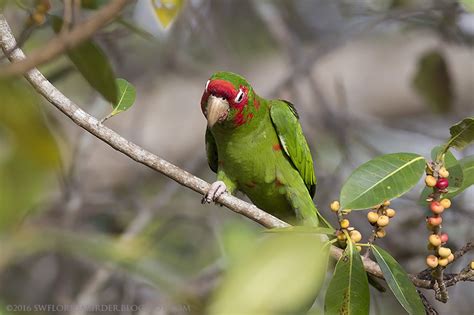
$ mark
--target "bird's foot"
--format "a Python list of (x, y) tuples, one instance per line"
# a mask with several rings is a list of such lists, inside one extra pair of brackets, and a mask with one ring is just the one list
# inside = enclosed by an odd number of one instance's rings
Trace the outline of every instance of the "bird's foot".
[(211, 201), (216, 201), (217, 198), (227, 191), (227, 187), (223, 181), (217, 181), (213, 183), (212, 183), (208, 191), (201, 201), (202, 204), (209, 203), (213, 202)]

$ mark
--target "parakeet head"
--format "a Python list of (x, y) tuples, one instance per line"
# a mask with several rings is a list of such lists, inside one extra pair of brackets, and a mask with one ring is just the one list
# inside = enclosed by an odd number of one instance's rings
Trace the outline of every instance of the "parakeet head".
[(254, 116), (255, 106), (258, 110), (258, 101), (254, 94), (253, 90), (249, 83), (242, 77), (236, 74), (229, 72), (217, 72), (207, 81), (201, 101), (201, 109), (208, 122), (208, 127), (211, 128), (216, 124), (230, 128), (240, 126), (251, 120)]

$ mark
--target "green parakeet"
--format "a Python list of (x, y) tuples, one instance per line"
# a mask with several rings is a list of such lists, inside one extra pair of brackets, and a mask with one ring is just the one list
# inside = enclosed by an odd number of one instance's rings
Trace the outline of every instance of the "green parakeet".
[(315, 193), (316, 181), (311, 154), (298, 119), (298, 114), (291, 103), (281, 100), (267, 100), (257, 95), (251, 85), (241, 76), (228, 72), (219, 72), (212, 75), (206, 85), (201, 101), (201, 109), (208, 122), (205, 137), (207, 156), (211, 170), (217, 173), (217, 181), (212, 184), (210, 189), (203, 199), (203, 203), (213, 201), (226, 191), (230, 193), (239, 190), (248, 196), (256, 206), (290, 223), (316, 226), (319, 222), (318, 213), (312, 199)]

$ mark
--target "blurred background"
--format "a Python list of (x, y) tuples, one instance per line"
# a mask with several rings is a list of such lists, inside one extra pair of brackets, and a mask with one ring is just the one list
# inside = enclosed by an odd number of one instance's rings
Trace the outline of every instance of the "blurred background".
[[(448, 138), (450, 125), (474, 113), (474, 5), (472, 1), (423, 0), (302, 0), (298, 1), (204, 0), (172, 1), (168, 11), (159, 13), (156, 9), (160, 1), (139, 0), (127, 6), (122, 18), (96, 34), (92, 40), (105, 54), (117, 77), (125, 78), (137, 88), (137, 100), (130, 110), (108, 120), (106, 124), (128, 139), (209, 182), (216, 178), (207, 166), (204, 144), (205, 120), (200, 110), (200, 99), (206, 82), (212, 73), (224, 70), (243, 74), (261, 97), (286, 99), (295, 104), (313, 154), (318, 183), (315, 201), (321, 212), (334, 224), (337, 218), (328, 210), (330, 201), (337, 199), (344, 180), (360, 164), (378, 155), (394, 152), (414, 152), (430, 158), (431, 149)], [(96, 305), (107, 304), (136, 306), (120, 310), (56, 310), (56, 314), (200, 314), (219, 289), (218, 285), (226, 268), (261, 235), (262, 228), (255, 223), (222, 207), (200, 204), (201, 196), (123, 156), (75, 125), (42, 98), (23, 80), (0, 81), (0, 314), (29, 314), (31, 310), (8, 310), (6, 305)], [(388, 229), (388, 237), (377, 242), (395, 256), (409, 273), (423, 270), (426, 251), (425, 209), (418, 203), (422, 185), (392, 203), (398, 214)], [(65, 55), (39, 68), (66, 95), (97, 118), (107, 116), (112, 107), (86, 80)], [(450, 235), (450, 248), (457, 249), (473, 238), (473, 187), (453, 200), (453, 210), (445, 214), (443, 227)], [(461, 283), (449, 289), (450, 299), (447, 305), (434, 301), (432, 291), (425, 294), (441, 314), (472, 314), (474, 303), (469, 283)], [(18, 40), (34, 5), (34, 1), (8, 1), (4, 13)], [(400, 314), (405, 312), (391, 294), (373, 291), (370, 314)], [(41, 48), (54, 34), (49, 18), (21, 44), (26, 52)], [(108, 1), (83, 1), (78, 18), (85, 19)], [(351, 214), (352, 223), (367, 237), (371, 231), (363, 211)], [(62, 1), (51, 1), (50, 14), (62, 16)], [(468, 264), (466, 257), (453, 266), (453, 272)], [(455, 156), (461, 158), (474, 152), (469, 149)], [(323, 305), (317, 302), (313, 308), (317, 311)], [(38, 315), (54, 312), (37, 310)]]

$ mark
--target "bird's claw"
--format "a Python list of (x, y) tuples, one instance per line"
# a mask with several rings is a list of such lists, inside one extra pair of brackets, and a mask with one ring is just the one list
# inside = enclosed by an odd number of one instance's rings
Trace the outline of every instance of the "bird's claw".
[(227, 187), (223, 181), (217, 181), (213, 183), (212, 183), (208, 191), (201, 201), (202, 204), (209, 203), (216, 200), (219, 197), (225, 192), (227, 191)]

